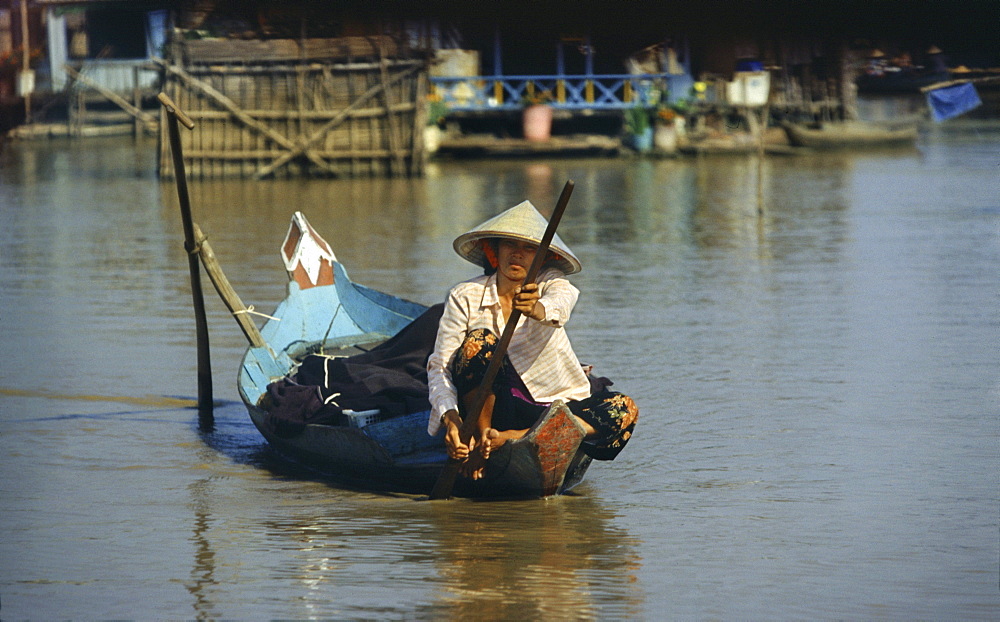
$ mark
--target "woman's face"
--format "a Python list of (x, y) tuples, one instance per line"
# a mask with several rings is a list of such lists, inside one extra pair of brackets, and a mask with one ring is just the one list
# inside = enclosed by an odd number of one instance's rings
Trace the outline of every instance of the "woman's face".
[(521, 282), (526, 278), (528, 269), (533, 261), (538, 248), (535, 243), (505, 239), (500, 239), (498, 243), (498, 269), (504, 277), (512, 281)]

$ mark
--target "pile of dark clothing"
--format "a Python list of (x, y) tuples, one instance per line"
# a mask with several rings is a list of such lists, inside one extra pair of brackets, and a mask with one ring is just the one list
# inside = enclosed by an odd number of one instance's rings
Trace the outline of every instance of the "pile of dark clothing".
[(270, 384), (262, 405), (268, 412), (266, 423), (274, 434), (287, 437), (299, 434), (306, 424), (347, 425), (345, 410), (356, 411), (379, 410), (384, 418), (429, 410), (426, 362), (433, 349), (444, 304), (433, 306), (392, 338), (369, 351), (349, 357), (333, 358), (321, 355), (308, 355), (292, 375)]

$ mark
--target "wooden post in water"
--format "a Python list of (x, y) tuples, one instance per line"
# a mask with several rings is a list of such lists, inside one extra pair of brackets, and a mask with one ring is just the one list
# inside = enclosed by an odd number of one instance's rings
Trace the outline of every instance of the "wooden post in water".
[[(22, 72), (19, 80), (29, 81), (30, 72), (30, 42), (29, 29), (28, 0), (22, 0), (20, 8), (21, 22), (22, 54)], [(22, 94), (24, 99), (25, 117), (25, 124), (31, 124), (31, 92), (34, 88), (34, 79), (32, 75), (30, 79), (31, 83), (31, 88), (25, 90)]]
[(189, 130), (194, 128), (194, 124), (173, 102), (167, 95), (161, 92), (157, 98), (165, 108), (175, 177), (185, 236), (185, 249), (188, 254), (189, 270), (196, 323), (198, 364), (198, 399), (199, 423), (203, 430), (211, 430), (214, 424), (213, 405), (213, 392), (208, 329), (200, 277), (200, 270), (193, 222), (185, 173), (178, 121), (184, 124)]
[(764, 166), (766, 152), (765, 145), (766, 133), (768, 128), (769, 114), (769, 104), (765, 104), (761, 109), (761, 118), (759, 126), (758, 143), (757, 174), (757, 212), (758, 216), (763, 216), (764, 212), (764, 184), (763, 180), (764, 172)]

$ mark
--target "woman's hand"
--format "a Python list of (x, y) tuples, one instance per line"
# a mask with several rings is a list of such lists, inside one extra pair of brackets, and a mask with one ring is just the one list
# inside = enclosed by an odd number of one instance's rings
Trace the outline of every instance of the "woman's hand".
[(545, 307), (539, 301), (538, 283), (529, 283), (519, 286), (512, 300), (512, 307), (524, 315), (537, 321), (541, 321), (545, 319)]
[(457, 410), (452, 409), (446, 412), (443, 417), (446, 428), (445, 435), (445, 442), (448, 454), (450, 458), (463, 461), (467, 459), (475, 444), (475, 438), (471, 439), (468, 445), (462, 443), (460, 435), (460, 429), (462, 421)]

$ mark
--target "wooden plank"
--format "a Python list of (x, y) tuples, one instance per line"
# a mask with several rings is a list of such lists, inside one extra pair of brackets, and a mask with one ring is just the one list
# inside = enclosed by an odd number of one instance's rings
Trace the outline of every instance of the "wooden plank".
[(384, 49), (389, 56), (399, 56), (399, 48), (394, 40), (387, 36), (355, 36), (332, 38), (315, 38), (302, 41), (291, 39), (249, 40), (213, 39), (182, 41), (180, 47), (186, 64), (223, 63), (285, 62), (320, 59), (342, 59), (352, 57), (378, 58), (380, 49)]
[(549, 141), (541, 142), (531, 141), (521, 138), (513, 138), (499, 139), (491, 135), (469, 135), (442, 140), (439, 152), (458, 155), (477, 156), (560, 155), (612, 154), (621, 149), (621, 139), (602, 136), (578, 136), (552, 137)]
[(920, 88), (921, 93), (926, 93), (930, 91), (949, 87), (967, 83), (980, 84), (987, 84), (995, 82), (1000, 82), (1000, 76), (989, 76), (985, 77), (958, 79), (936, 83)]
[(234, 102), (224, 94), (220, 92), (202, 79), (196, 78), (184, 70), (163, 62), (163, 67), (170, 73), (184, 81), (188, 86), (200, 91), (214, 101), (247, 126), (256, 130), (280, 145), (289, 149), (294, 148), (294, 144), (284, 136), (275, 132), (246, 113)]
[[(139, 67), (135, 65), (132, 69), (133, 84), (132, 97), (133, 99), (132, 104), (135, 109), (141, 109), (142, 99), (142, 93), (139, 84)], [(133, 136), (139, 137), (143, 130), (139, 117), (134, 117)]]
[[(161, 178), (167, 178), (172, 177), (172, 170), (168, 175), (167, 163), (170, 159), (169, 154), (167, 150), (169, 141), (160, 139), (159, 141), (158, 160), (158, 173)], [(159, 111), (160, 119), (160, 127), (163, 128), (166, 126), (165, 108), (161, 106)], [(168, 85), (164, 85), (165, 89)]]
[(131, 124), (137, 118), (133, 115), (121, 110), (87, 110), (81, 116), (83, 121), (111, 123), (117, 122), (120, 123), (127, 123)]
[(296, 113), (295, 118), (297, 122), (295, 135), (300, 136), (305, 135), (305, 117), (303, 116), (305, 108), (305, 76), (301, 68), (294, 73), (295, 81), (295, 109)]
[(182, 69), (175, 67), (164, 62), (164, 66), (168, 72), (180, 78), (190, 86), (198, 90), (232, 113), (240, 121), (253, 128), (285, 148), (292, 154), (285, 162), (289, 161), (299, 155), (304, 155), (321, 168), (332, 172), (327, 163), (310, 151), (308, 145), (300, 146), (243, 112), (235, 102), (204, 81), (192, 76)]
[(427, 75), (422, 73), (417, 76), (416, 90), (414, 99), (413, 130), (411, 161), (411, 174), (422, 175), (425, 166), (427, 154), (424, 143), (424, 129), (427, 124)]
[(63, 69), (73, 78), (98, 92), (110, 101), (131, 115), (142, 121), (147, 127), (154, 128), (157, 122), (156, 118), (150, 114), (134, 106), (116, 93), (91, 80), (77, 71), (72, 67), (64, 64)]
[(351, 57), (335, 71), (330, 63), (264, 64), (230, 68), (221, 65), (217, 74), (204, 71), (208, 65), (181, 67), (156, 58), (155, 63), (165, 69), (170, 82), (188, 98), (185, 109), (201, 125), (197, 136), (184, 136), (189, 147), (185, 152), (192, 176), (202, 177), (238, 175), (261, 177), (278, 173), (288, 175), (307, 172), (313, 166), (333, 175), (356, 174), (368, 168), (372, 174), (414, 174), (422, 170), (424, 102), (420, 98), (422, 79), (426, 89), (426, 64), (423, 60), (361, 64)]
[[(301, 67), (310, 71), (320, 72), (327, 70), (341, 74), (369, 72), (378, 70), (380, 62), (335, 63), (331, 62), (309, 62), (301, 64), (280, 64), (261, 62), (254, 64), (226, 65), (228, 64), (186, 66), (185, 70), (195, 76), (224, 74), (260, 76), (276, 73), (293, 73)], [(419, 59), (409, 60), (389, 59), (390, 69), (425, 65), (426, 61)]]
[[(255, 134), (247, 126), (240, 126), (240, 139), (238, 147), (239, 150), (249, 150), (253, 144), (257, 139)], [(258, 101), (259, 93), (259, 89), (253, 87), (260, 79), (251, 80), (245, 76), (250, 86), (246, 95), (242, 100), (248, 102), (252, 108), (259, 108)], [(250, 158), (244, 158), (241, 163), (240, 168), (241, 177), (250, 176), (257, 166)]]
[[(348, 126), (348, 149), (353, 150), (357, 141), (356, 130), (356, 124), (349, 121)], [(355, 97), (354, 80), (354, 73), (348, 73), (346, 76), (348, 96), (350, 101), (354, 101)], [(358, 165), (359, 163), (357, 158), (351, 159), (351, 176), (355, 178), (358, 174)], [(332, 84), (332, 74), (331, 79), (324, 84)]]
[[(192, 149), (185, 152), (185, 157), (193, 159), (198, 158), (223, 160), (227, 159), (231, 160), (265, 158), (271, 158), (282, 155), (287, 152), (276, 150), (247, 150), (213, 149), (200, 150)], [(408, 152), (401, 150), (395, 153), (388, 149), (355, 149), (349, 150), (338, 149), (334, 150), (317, 150), (317, 154), (327, 160), (342, 160), (355, 158), (360, 159), (386, 159), (396, 156), (405, 157)]]
[(380, 45), (379, 52), (381, 61), (379, 68), (379, 72), (382, 85), (382, 95), (384, 103), (386, 121), (390, 148), (394, 155), (389, 164), (390, 175), (400, 174), (404, 173), (404, 163), (402, 158), (398, 157), (400, 138), (398, 132), (396, 116), (393, 114), (392, 105), (391, 89), (389, 84), (388, 71), (385, 51)]
[[(257, 172), (255, 177), (259, 179), (266, 176), (312, 147), (318, 141), (331, 129), (343, 121), (349, 113), (381, 92), (385, 88), (385, 84), (377, 84), (371, 87), (349, 106), (315, 132), (307, 139), (301, 142), (296, 149), (275, 160), (270, 164)], [(390, 85), (416, 72), (421, 67), (415, 67), (406, 70), (398, 74), (389, 81)]]

